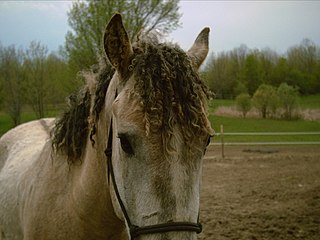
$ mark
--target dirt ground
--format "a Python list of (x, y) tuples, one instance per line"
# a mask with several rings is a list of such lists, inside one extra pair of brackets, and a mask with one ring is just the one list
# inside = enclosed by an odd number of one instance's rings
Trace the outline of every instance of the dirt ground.
[(220, 146), (209, 146), (204, 162), (201, 202), (201, 221), (203, 225), (203, 232), (199, 235), (199, 239), (207, 239), (220, 240), (229, 239), (262, 240), (293, 239), (316, 240), (320, 239), (320, 145), (308, 146), (227, 146), (225, 150), (225, 158), (222, 160)]

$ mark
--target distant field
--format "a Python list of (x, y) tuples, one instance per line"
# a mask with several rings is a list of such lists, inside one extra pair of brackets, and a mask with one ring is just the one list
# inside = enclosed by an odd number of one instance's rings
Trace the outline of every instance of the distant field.
[[(216, 132), (220, 132), (220, 125), (223, 124), (225, 132), (310, 132), (320, 131), (320, 121), (314, 121), (294, 120), (290, 121), (284, 120), (267, 119), (245, 118), (247, 119), (231, 117), (215, 116), (211, 114), (209, 117), (213, 127)], [(225, 141), (300, 141), (320, 141), (320, 135), (310, 135), (312, 136), (300, 135), (295, 136), (289, 135), (291, 136), (225, 136)], [(316, 95), (310, 96), (301, 97), (299, 103), (301, 108), (305, 108), (320, 109), (320, 95)], [(13, 122), (7, 114), (0, 112), (0, 135), (4, 134), (8, 130), (13, 127)], [(211, 113), (219, 106), (232, 106), (235, 104), (234, 100), (225, 100), (215, 99), (210, 102), (209, 107)], [(31, 111), (27, 111), (22, 114), (22, 123), (36, 119), (36, 115)], [(47, 113), (46, 117), (55, 117), (60, 115), (60, 111), (54, 110)], [(213, 141), (219, 141), (219, 137), (215, 137)]]
[(214, 116), (210, 115), (209, 118), (211, 122), (213, 127), (219, 131), (221, 123), (222, 125), (223, 123), (225, 132), (288, 132), (311, 131), (320, 131), (320, 122), (318, 121), (291, 120), (266, 119), (246, 118), (247, 119), (241, 118), (234, 118), (230, 117)]
[[(215, 131), (218, 133), (220, 132), (220, 125), (224, 125), (224, 132), (320, 132), (320, 121), (291, 120), (269, 119), (245, 118), (247, 119), (233, 117), (217, 116), (210, 114), (209, 118)], [(224, 136), (226, 142), (274, 142), (278, 141), (283, 142), (292, 141), (296, 142), (303, 141), (320, 141), (320, 135), (288, 135), (284, 136)], [(299, 98), (299, 107), (302, 109), (320, 109), (320, 95), (314, 95), (312, 96), (304, 96)], [(228, 99), (214, 99), (209, 103), (210, 113), (212, 113), (219, 107), (228, 107), (235, 106), (235, 101)], [(215, 142), (219, 142), (221, 137), (216, 136), (213, 140)]]
[[(301, 96), (298, 101), (298, 106), (302, 109), (320, 109), (320, 94), (316, 95), (304, 96)], [(231, 99), (215, 99), (211, 100), (209, 105), (211, 110), (215, 110), (217, 108), (221, 106), (227, 106), (225, 107), (235, 106), (235, 100)]]
[[(249, 119), (214, 116), (210, 115), (209, 118), (215, 131), (220, 133), (220, 125), (224, 125), (224, 132), (320, 132), (320, 121), (310, 121), (298, 120), (290, 121), (284, 120), (262, 119)], [(288, 135), (284, 136), (225, 136), (224, 138), (226, 142), (261, 142), (292, 141), (320, 141), (320, 135)], [(219, 142), (221, 137), (217, 136), (212, 140), (215, 142)]]

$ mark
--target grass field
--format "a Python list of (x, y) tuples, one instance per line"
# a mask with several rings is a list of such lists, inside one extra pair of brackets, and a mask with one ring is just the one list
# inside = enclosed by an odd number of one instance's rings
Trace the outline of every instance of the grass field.
[[(219, 133), (221, 124), (224, 128), (224, 132), (228, 133), (229, 132), (320, 132), (320, 121), (291, 120), (273, 119), (242, 118), (219, 116), (215, 116), (214, 114), (210, 114), (209, 118), (216, 133)], [(312, 141), (320, 141), (320, 135), (294, 135), (272, 136), (246, 136), (243, 135), (239, 136), (224, 136), (225, 142), (289, 142)], [(320, 109), (320, 95), (314, 95), (312, 96), (304, 96), (299, 99), (299, 107), (302, 109)], [(214, 112), (217, 108), (222, 106), (227, 107), (235, 106), (235, 101), (228, 99), (214, 99), (209, 103), (210, 113)], [(213, 142), (220, 142), (220, 136), (214, 137)]]
[[(263, 119), (249, 119), (214, 116), (210, 115), (209, 118), (216, 133), (220, 133), (220, 125), (223, 125), (225, 133), (232, 132), (320, 132), (320, 121), (311, 121), (297, 120), (291, 121), (285, 120)], [(224, 136), (225, 142), (266, 142), (289, 141), (320, 141), (320, 135), (294, 135), (272, 136), (246, 136), (243, 135), (239, 136)], [(213, 140), (215, 142), (220, 142), (220, 137), (216, 136)]]

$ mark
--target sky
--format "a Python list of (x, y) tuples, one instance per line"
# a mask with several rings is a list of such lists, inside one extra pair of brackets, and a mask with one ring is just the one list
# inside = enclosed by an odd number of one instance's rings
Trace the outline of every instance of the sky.
[[(205, 1), (192, 1), (180, 0), (181, 27), (170, 34), (168, 40), (179, 43), (182, 48), (187, 50), (191, 46), (199, 32), (205, 27), (210, 27), (210, 52), (218, 53), (231, 50), (244, 44), (251, 49), (259, 49), (270, 48), (284, 55), (288, 48), (299, 44), (304, 38), (308, 38), (316, 44), (320, 46), (320, 1)], [(32, 40), (40, 41), (51, 51), (57, 50), (59, 46), (64, 44), (66, 34), (69, 29), (67, 13), (72, 5), (71, 1), (2, 1), (0, 3), (0, 41), (4, 47), (13, 44), (17, 47), (28, 47)]]

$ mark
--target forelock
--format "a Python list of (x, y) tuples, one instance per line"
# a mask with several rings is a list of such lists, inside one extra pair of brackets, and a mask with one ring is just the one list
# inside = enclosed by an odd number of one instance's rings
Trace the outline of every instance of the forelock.
[(193, 67), (191, 61), (185, 52), (176, 45), (168, 44), (161, 44), (145, 41), (140, 41), (134, 45), (134, 57), (131, 68), (136, 82), (131, 95), (139, 95), (145, 114), (146, 131), (164, 132), (167, 137), (173, 134), (173, 125), (177, 123), (185, 130), (184, 137), (187, 142), (196, 135), (203, 134), (203, 132), (210, 132), (211, 128), (208, 124), (206, 113), (206, 101), (209, 96), (209, 92), (204, 82), (202, 81), (197, 72)]

